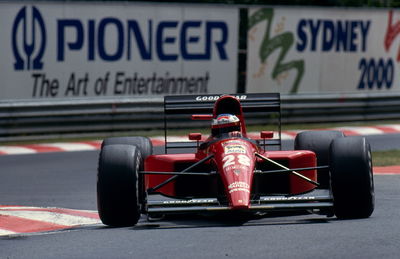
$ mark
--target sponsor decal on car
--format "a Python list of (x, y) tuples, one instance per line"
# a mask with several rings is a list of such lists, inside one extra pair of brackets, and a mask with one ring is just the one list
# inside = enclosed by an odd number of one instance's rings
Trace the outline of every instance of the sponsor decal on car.
[(240, 154), (245, 154), (246, 152), (246, 150), (244, 146), (240, 145), (229, 145), (224, 147), (224, 153), (227, 154), (237, 153)]
[(262, 197), (261, 200), (264, 201), (288, 201), (305, 200), (314, 200), (317, 198), (314, 196), (305, 196), (301, 197), (295, 196), (291, 196), (293, 197)]
[(233, 144), (234, 145), (243, 145), (243, 142), (245, 141), (241, 140), (230, 140), (223, 142), (222, 145), (225, 146)]
[(245, 182), (237, 181), (239, 182), (234, 182), (229, 185), (228, 187), (229, 193), (235, 192), (238, 191), (242, 191), (250, 193), (250, 185)]
[(173, 200), (163, 201), (163, 204), (196, 204), (209, 203), (213, 203), (216, 201), (213, 199), (196, 199), (194, 200)]
[[(197, 101), (215, 101), (217, 100), (222, 96), (224, 95), (215, 95), (213, 96), (198, 96), (194, 99)], [(247, 99), (247, 95), (235, 95), (237, 96), (233, 96), (240, 100), (245, 100)]]
[(230, 165), (232, 166), (227, 166), (225, 169), (224, 167), (225, 171), (225, 172), (229, 172), (233, 171), (233, 173), (237, 174), (237, 175), (241, 173), (243, 171), (248, 171), (248, 167), (243, 165)]

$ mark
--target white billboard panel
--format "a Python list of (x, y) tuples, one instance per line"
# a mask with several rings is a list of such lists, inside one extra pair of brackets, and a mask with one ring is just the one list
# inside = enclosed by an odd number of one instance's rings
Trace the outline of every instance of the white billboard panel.
[(312, 8), (294, 8), (278, 7), (274, 8), (250, 8), (249, 15), (247, 77), (246, 91), (251, 92), (312, 93), (367, 93), (395, 91), (400, 91), (399, 47), (400, 43), (400, 10), (364, 9)]
[(127, 3), (106, 3), (102, 2), (78, 3), (41, 3), (29, 4), (18, 3), (0, 3), (0, 48), (0, 100), (19, 99), (43, 99), (116, 96), (161, 96), (171, 94), (190, 94), (232, 92), (236, 92), (237, 56), (238, 12), (237, 8)]

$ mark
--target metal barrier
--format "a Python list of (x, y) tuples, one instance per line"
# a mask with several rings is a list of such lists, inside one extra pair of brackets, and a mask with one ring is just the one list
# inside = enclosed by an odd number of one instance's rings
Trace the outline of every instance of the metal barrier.
[(330, 122), (353, 121), (384, 120), (400, 119), (400, 92), (390, 92), (392, 93), (368, 94), (338, 94), (316, 95), (287, 95), (282, 97), (283, 122), (290, 123), (317, 122)]
[[(48, 101), (20, 101), (0, 102), (0, 142), (61, 138), (94, 137), (117, 135), (127, 133), (134, 134), (134, 130), (163, 129), (163, 98), (108, 98), (106, 99), (83, 99)], [(333, 122), (346, 121), (360, 121), (390, 119), (400, 119), (400, 93), (383, 93), (381, 94), (350, 94), (340, 95), (336, 94), (320, 95), (282, 95), (282, 124), (289, 123)], [(257, 118), (250, 118), (247, 123), (258, 124)], [(177, 123), (178, 128), (185, 123)]]

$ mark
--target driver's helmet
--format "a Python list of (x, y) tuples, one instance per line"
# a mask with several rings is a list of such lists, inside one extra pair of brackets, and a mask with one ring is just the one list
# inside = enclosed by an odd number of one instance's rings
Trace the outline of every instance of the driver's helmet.
[(235, 131), (240, 131), (240, 121), (238, 117), (234, 115), (230, 114), (219, 114), (212, 122), (212, 135), (217, 136), (215, 135), (220, 135), (224, 133), (227, 133)]

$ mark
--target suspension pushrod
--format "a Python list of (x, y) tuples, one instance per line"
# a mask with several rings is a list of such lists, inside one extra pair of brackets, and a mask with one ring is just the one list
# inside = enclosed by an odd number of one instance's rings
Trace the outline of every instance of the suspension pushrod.
[[(157, 175), (178, 175), (183, 174), (180, 172), (171, 172), (153, 171), (139, 171), (140, 174)], [(214, 171), (210, 172), (185, 172), (185, 175), (202, 176), (209, 176), (218, 174)]]
[(327, 169), (330, 167), (328, 166), (318, 166), (316, 167), (312, 167), (300, 168), (288, 169), (290, 170), (284, 169), (278, 170), (260, 171), (255, 171), (255, 173), (260, 174), (267, 174), (280, 173), (289, 172), (295, 170), (296, 172), (303, 171), (319, 169)]

